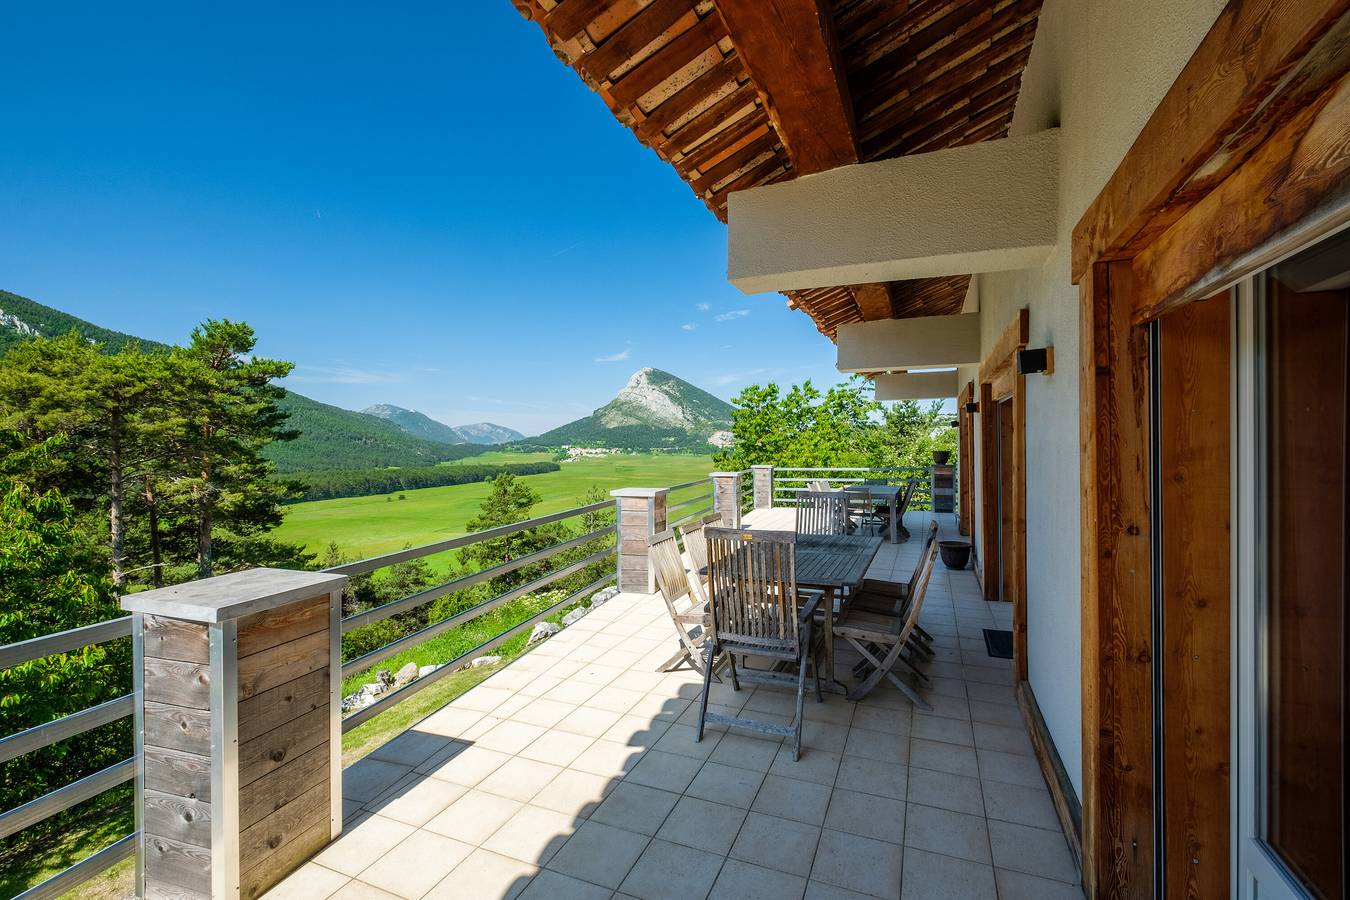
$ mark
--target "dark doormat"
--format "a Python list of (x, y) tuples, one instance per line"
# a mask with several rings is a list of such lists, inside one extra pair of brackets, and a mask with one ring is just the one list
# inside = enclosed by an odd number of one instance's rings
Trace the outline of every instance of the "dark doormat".
[(988, 654), (992, 658), (1013, 659), (1013, 651), (1012, 632), (1008, 630), (982, 629)]

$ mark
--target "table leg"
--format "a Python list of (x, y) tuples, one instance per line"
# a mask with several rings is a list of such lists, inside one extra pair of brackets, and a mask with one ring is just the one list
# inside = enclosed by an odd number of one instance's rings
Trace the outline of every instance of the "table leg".
[(899, 531), (897, 519), (898, 495), (896, 501), (891, 502), (889, 512), (890, 536), (890, 542), (894, 544), (899, 542)]
[(822, 691), (839, 694), (848, 694), (848, 688), (837, 680), (833, 627), (835, 590), (827, 587), (823, 600), (824, 613), (825, 671), (821, 680)]

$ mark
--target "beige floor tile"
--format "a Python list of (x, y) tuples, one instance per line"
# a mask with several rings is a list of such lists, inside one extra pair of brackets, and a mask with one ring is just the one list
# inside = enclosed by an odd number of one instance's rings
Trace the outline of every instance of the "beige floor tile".
[(982, 750), (991, 750), (1029, 756), (1034, 756), (1034, 751), (1029, 736), (1023, 726), (1009, 726), (986, 723), (975, 723), (974, 728), (975, 746)]
[(653, 747), (669, 728), (672, 723), (666, 720), (654, 720), (636, 716), (624, 715), (601, 736), (605, 740), (646, 749)]
[(367, 757), (346, 768), (343, 772), (342, 783), (343, 797), (364, 803), (375, 798), (412, 772), (412, 766), (393, 763)]
[(498, 724), (479, 738), (474, 746), (509, 754), (516, 754), (545, 733), (546, 729), (538, 726), (510, 720), (506, 720)]
[(972, 748), (958, 746), (920, 739), (911, 739), (909, 751), (909, 764), (911, 768), (923, 768), (971, 777), (979, 776), (979, 768), (976, 753)]
[(902, 900), (998, 900), (999, 895), (996, 887), (993, 868), (989, 865), (928, 852), (908, 846), (904, 852)]
[(667, 816), (680, 798), (678, 794), (624, 781), (615, 787), (592, 815), (592, 820), (639, 833), (653, 835), (657, 832)]
[(536, 677), (528, 684), (516, 691), (522, 696), (541, 697), (561, 683), (563, 679), (559, 676), (548, 674), (541, 674)]
[(977, 723), (981, 722), (1012, 727), (1020, 727), (1022, 723), (1020, 711), (1016, 706), (1000, 703), (992, 703), (973, 699), (969, 704), (973, 721)]
[(564, 703), (542, 697), (532, 699), (519, 710), (512, 714), (511, 718), (516, 721), (538, 726), (549, 729), (576, 708), (573, 704)]
[(730, 853), (732, 857), (772, 869), (805, 877), (810, 873), (821, 831), (820, 827), (777, 817), (751, 812), (744, 821)]
[(499, 688), (484, 684), (474, 688), (462, 695), (454, 701), (454, 705), (459, 708), (489, 713), (502, 703), (512, 697), (515, 692), (504, 688)]
[(357, 880), (349, 882), (335, 893), (331, 895), (332, 900), (397, 900), (399, 895), (390, 893), (374, 886)]
[(329, 869), (354, 877), (396, 846), (416, 829), (411, 826), (382, 816), (368, 815), (351, 825), (345, 827), (340, 837), (314, 857), (314, 862)]
[(512, 758), (508, 754), (473, 745), (456, 754), (444, 763), (429, 772), (432, 777), (471, 787), (476, 784)]
[(594, 738), (599, 738), (619, 721), (621, 715), (615, 712), (582, 706), (575, 709), (555, 726), (559, 730), (585, 735)]
[(786, 740), (780, 747), (770, 770), (770, 774), (825, 785), (832, 785), (836, 777), (841, 758), (839, 753), (803, 748), (798, 759), (793, 761), (791, 745)]
[(709, 758), (710, 761), (760, 772), (767, 772), (773, 763), (779, 748), (779, 741), (762, 739), (739, 734), (731, 733), (723, 736)]
[(913, 719), (911, 735), (916, 738), (969, 747), (975, 747), (971, 724), (968, 720), (929, 715), (922, 712), (915, 712)]
[(779, 871), (764, 868), (731, 858), (722, 866), (710, 895), (710, 900), (797, 900), (803, 895), (806, 885), (806, 878)]
[(421, 897), (473, 851), (473, 846), (428, 831), (420, 830), (413, 833), (360, 874), (362, 881), (411, 900)]
[(485, 849), (540, 866), (545, 865), (575, 831), (576, 821), (573, 817), (537, 806), (527, 806), (511, 816), (483, 845)]
[(849, 731), (848, 726), (835, 723), (808, 720), (803, 723), (802, 745), (804, 754), (808, 748), (842, 755)]
[(411, 767), (416, 767), (447, 746), (450, 739), (438, 733), (423, 729), (418, 725), (402, 733), (370, 753), (371, 758)]
[(1045, 788), (1045, 780), (1038, 763), (1034, 757), (989, 750), (977, 750), (979, 764), (980, 776), (984, 781), (996, 781), (1032, 787)]
[(474, 845), (481, 844), (523, 807), (522, 803), (477, 790), (471, 790), (448, 807), (426, 825), (427, 830)]
[(855, 725), (850, 729), (846, 745), (843, 752), (845, 756), (858, 756), (900, 764), (908, 763), (910, 739), (902, 735), (890, 734), (860, 728)]
[(990, 845), (985, 818), (911, 803), (908, 810), (904, 842), (906, 846), (983, 863), (990, 863)]
[(983, 781), (982, 786), (986, 815), (990, 818), (1044, 829), (1059, 830), (1060, 824), (1048, 790), (1042, 787), (1031, 787), (992, 781)]
[(710, 761), (703, 764), (695, 778), (685, 791), (686, 795), (747, 809), (751, 806), (764, 778), (763, 773)]
[(1077, 882), (1078, 873), (1064, 837), (1060, 831), (1051, 831), (991, 819), (988, 825), (990, 842), (993, 852), (994, 862), (998, 867), (1066, 882)]
[(621, 891), (641, 900), (687, 900), (692, 897), (705, 897), (711, 889), (722, 866), (725, 857), (688, 847), (654, 839), (646, 848), (621, 885)]
[(888, 900), (897, 900), (900, 894), (902, 858), (899, 848), (894, 844), (874, 840), (856, 835), (826, 829), (822, 833), (811, 872), (811, 879)]
[(1080, 886), (1046, 879), (1024, 873), (1001, 869), (995, 869), (1000, 900), (1082, 900), (1083, 894)]
[[(569, 676), (560, 684), (544, 694), (545, 698), (570, 704), (580, 705), (584, 703), (600, 690), (598, 685), (572, 680)], [(557, 667), (552, 671), (558, 671)]]
[(823, 825), (827, 813), (831, 791), (829, 786), (769, 774), (750, 808), (754, 811), (815, 825)]
[(980, 781), (975, 778), (919, 768), (911, 768), (908, 789), (908, 802), (964, 813), (983, 816), (985, 813)]
[(654, 745), (655, 750), (688, 756), (701, 760), (706, 760), (714, 750), (718, 741), (722, 735), (720, 731), (707, 728), (701, 742), (697, 740), (697, 728), (674, 723)]
[(645, 718), (675, 720), (687, 709), (691, 701), (686, 698), (674, 696), (670, 693), (663, 693), (660, 687), (656, 691), (647, 694), (628, 710), (628, 714)]
[(426, 895), (426, 900), (512, 900), (522, 892), (538, 870), (536, 866), (480, 848), (476, 850), (457, 866)]
[(642, 700), (644, 696), (643, 692), (627, 688), (625, 681), (621, 678), (608, 684), (588, 699), (584, 705), (589, 707), (601, 709), (622, 714), (627, 713), (636, 704)]
[(413, 770), (417, 775), (426, 775), (436, 770), (452, 757), (471, 745), (458, 740), (451, 740), (447, 745), (427, 759)]
[(747, 810), (688, 796), (681, 798), (666, 818), (656, 836), (661, 839), (723, 855), (728, 853), (746, 816)]
[(546, 870), (537, 874), (521, 895), (521, 900), (609, 900), (612, 892), (608, 889), (591, 883), (552, 871)]
[(329, 897), (349, 881), (348, 876), (322, 866), (314, 862), (308, 862), (303, 865), (266, 894), (267, 900), (322, 900)]
[(897, 800), (906, 800), (909, 770), (906, 766), (862, 757), (844, 756), (841, 763), (834, 787), (869, 793)]
[(703, 765), (702, 760), (678, 754), (664, 752), (658, 749), (647, 752), (633, 769), (624, 778), (628, 782), (644, 785), (678, 793), (683, 793)]
[(834, 789), (825, 821), (825, 827), (896, 844), (903, 843), (906, 804), (901, 801), (866, 793), (840, 789)]
[(531, 804), (579, 818), (588, 818), (618, 782), (618, 778), (599, 776), (571, 769), (565, 769), (531, 799)]
[(518, 758), (530, 759), (566, 767), (582, 752), (594, 742), (593, 737), (552, 729), (541, 736), (517, 754)]
[(549, 868), (586, 881), (612, 888), (619, 886), (650, 841), (648, 836), (592, 821), (582, 824), (557, 854), (548, 863)]
[(817, 881), (808, 880), (804, 900), (871, 900), (868, 895), (848, 890), (844, 888)]
[(562, 767), (519, 757), (514, 757), (478, 783), (477, 789), (522, 802), (529, 800), (563, 771)]
[(632, 747), (605, 740), (596, 740), (569, 764), (569, 768), (609, 777), (621, 777), (636, 766), (646, 751), (639, 747)]
[(853, 727), (890, 734), (901, 735), (910, 733), (911, 715), (909, 710), (885, 707), (859, 706), (852, 718), (851, 723)]
[(368, 805), (371, 810), (389, 818), (411, 825), (420, 827), (442, 811), (469, 789), (464, 786), (428, 777), (417, 777)]

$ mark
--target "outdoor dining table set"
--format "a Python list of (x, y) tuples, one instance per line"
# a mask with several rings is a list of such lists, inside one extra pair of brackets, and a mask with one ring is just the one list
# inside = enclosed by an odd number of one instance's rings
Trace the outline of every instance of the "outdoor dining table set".
[[(843, 694), (856, 702), (886, 679), (922, 710), (933, 708), (896, 670), (921, 682), (928, 680), (918, 666), (933, 657), (931, 638), (916, 623), (936, 555), (936, 522), (929, 524), (911, 583), (869, 582), (865, 576), (882, 543), (875, 514), (842, 491), (802, 491), (799, 495), (794, 532), (720, 527), (717, 515), (654, 535), (649, 541), (650, 559), (658, 586), (675, 628), (680, 648), (661, 668), (666, 671), (687, 665), (704, 677), (699, 709), (698, 740), (708, 724), (792, 738), (794, 761), (800, 753), (803, 712), (809, 682), (818, 703), (826, 692)], [(727, 678), (735, 691), (744, 683), (776, 685), (796, 692), (795, 712), (790, 723), (757, 720), (708, 709), (712, 683)], [(837, 678), (834, 641), (842, 637), (862, 658), (850, 673), (858, 680), (849, 688)], [(890, 502), (891, 516), (909, 499), (901, 487)], [(894, 541), (900, 528), (893, 518), (889, 533)]]

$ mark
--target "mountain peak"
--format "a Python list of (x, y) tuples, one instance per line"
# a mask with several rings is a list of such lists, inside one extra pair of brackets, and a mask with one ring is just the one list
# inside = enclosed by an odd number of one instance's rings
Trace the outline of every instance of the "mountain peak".
[(458, 426), (447, 425), (422, 413), (386, 403), (372, 405), (363, 410), (364, 414), (390, 421), (406, 432), (415, 436), (445, 444), (460, 444), (467, 443), (483, 445), (499, 444), (521, 439), (523, 435), (515, 430), (491, 423), (484, 422)]
[(704, 446), (713, 434), (730, 427), (731, 407), (726, 402), (670, 373), (650, 367), (643, 367), (632, 374), (615, 398), (588, 417), (573, 422), (540, 436), (538, 442), (544, 444), (580, 443), (627, 447)]

